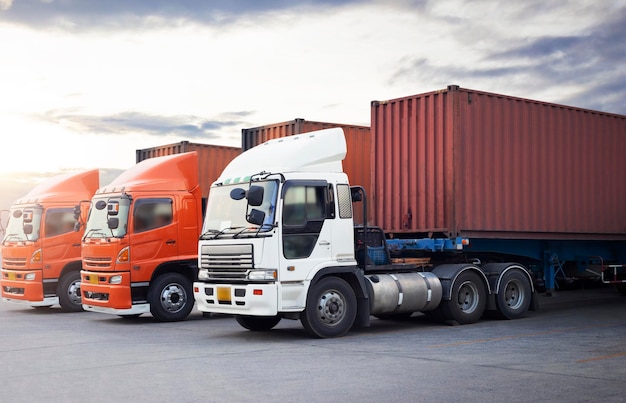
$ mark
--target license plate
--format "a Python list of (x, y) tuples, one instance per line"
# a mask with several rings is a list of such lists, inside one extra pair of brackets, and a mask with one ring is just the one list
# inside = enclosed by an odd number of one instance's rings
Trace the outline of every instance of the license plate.
[(217, 297), (218, 301), (226, 302), (230, 302), (231, 300), (231, 288), (229, 287), (218, 287), (217, 290)]
[(8, 275), (8, 280), (14, 281), (15, 279), (16, 281), (16, 274), (13, 272), (9, 272), (7, 273)]
[(89, 278), (89, 283), (94, 284), (98, 284), (98, 276), (94, 275), (90, 275)]

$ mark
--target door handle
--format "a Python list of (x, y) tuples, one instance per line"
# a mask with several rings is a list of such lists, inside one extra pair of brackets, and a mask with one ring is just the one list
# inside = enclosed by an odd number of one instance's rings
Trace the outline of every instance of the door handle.
[(325, 240), (321, 240), (319, 243), (319, 245), (324, 246), (330, 245), (330, 242)]
[(166, 244), (170, 245), (174, 245), (176, 242), (176, 240), (172, 239), (169, 240), (168, 241), (167, 239)]

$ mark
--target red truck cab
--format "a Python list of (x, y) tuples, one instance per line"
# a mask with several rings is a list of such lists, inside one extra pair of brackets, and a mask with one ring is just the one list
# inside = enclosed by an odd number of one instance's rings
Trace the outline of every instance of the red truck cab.
[(198, 157), (196, 151), (144, 160), (127, 170), (107, 186), (99, 189), (93, 197), (82, 243), (82, 259), (83, 263), (82, 280), (83, 306), (86, 310), (112, 314), (124, 317), (134, 317), (150, 312), (158, 321), (175, 321), (185, 319), (193, 307), (194, 301), (191, 284), (197, 277), (197, 242), (202, 222), (202, 197), (198, 176)]
[(81, 257), (81, 238), (84, 227), (80, 222), (77, 212), (82, 209), (82, 217), (86, 216), (89, 201), (99, 186), (99, 170), (90, 170), (82, 172), (58, 175), (37, 186), (10, 207), (9, 219), (2, 245), (2, 262), (1, 279), (2, 297), (3, 301), (47, 308), (59, 303), (64, 311), (82, 311), (80, 283)]

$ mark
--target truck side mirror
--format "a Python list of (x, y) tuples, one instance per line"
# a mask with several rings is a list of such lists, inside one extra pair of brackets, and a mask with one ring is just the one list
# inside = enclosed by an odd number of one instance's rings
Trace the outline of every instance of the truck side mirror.
[(256, 225), (261, 225), (264, 223), (265, 217), (265, 212), (255, 209), (251, 209), (249, 213), (246, 218), (249, 223)]
[(259, 206), (263, 203), (264, 193), (264, 188), (260, 186), (256, 186), (252, 185), (249, 189), (246, 194), (246, 197), (250, 206)]
[(24, 224), (23, 227), (24, 234), (28, 235), (32, 234), (33, 230), (33, 225), (31, 224)]
[(243, 199), (246, 195), (246, 191), (244, 189), (240, 188), (236, 188), (231, 190), (230, 195), (231, 199), (235, 200), (239, 200)]
[(74, 208), (74, 219), (77, 220), (80, 218), (81, 214), (81, 212), (80, 205), (76, 205)]
[(112, 229), (117, 229), (119, 225), (119, 218), (115, 217), (112, 217), (107, 220), (107, 222), (108, 228), (114, 230)]

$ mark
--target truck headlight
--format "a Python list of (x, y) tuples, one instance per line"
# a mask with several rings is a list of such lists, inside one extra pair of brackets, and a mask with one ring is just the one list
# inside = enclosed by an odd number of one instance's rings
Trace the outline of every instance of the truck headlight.
[(265, 281), (270, 280), (276, 280), (277, 278), (277, 271), (275, 270), (253, 270), (255, 271), (250, 271), (248, 275), (248, 280), (254, 281), (265, 280)]
[(209, 280), (209, 273), (207, 269), (200, 269), (198, 273), (198, 280)]
[(122, 276), (120, 275), (115, 275), (110, 277), (109, 282), (111, 284), (120, 284), (122, 281)]
[(25, 276), (25, 280), (30, 281), (34, 280), (36, 276), (36, 274), (34, 273), (27, 273)]

